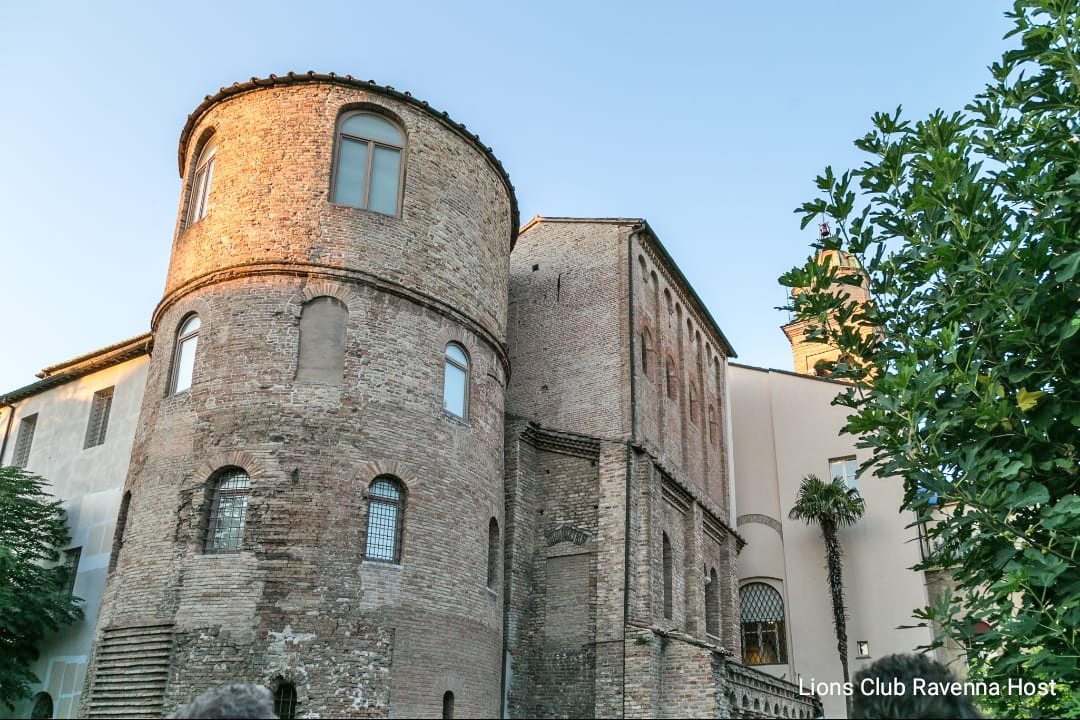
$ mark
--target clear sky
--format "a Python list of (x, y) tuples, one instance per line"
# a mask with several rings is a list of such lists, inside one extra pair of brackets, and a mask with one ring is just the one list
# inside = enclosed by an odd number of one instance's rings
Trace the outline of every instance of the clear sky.
[(523, 222), (539, 215), (646, 217), (697, 290), (745, 363), (791, 369), (789, 346), (779, 328), (787, 316), (773, 308), (785, 300), (775, 278), (805, 257), (816, 230), (800, 231), (794, 208), (814, 194), (813, 178), (829, 163), (840, 170), (862, 162), (851, 141), (868, 131), (870, 113), (902, 104), (913, 118), (937, 108), (959, 109), (987, 82), (989, 66), (1006, 46), (1005, 0), (835, 0), (763, 2), (314, 2), (4, 2), (0, 3), (0, 279), (4, 311), (0, 325), (0, 393), (28, 384), (41, 368), (144, 332), (163, 288), (180, 187), (176, 158), (178, 137), (188, 113), (223, 84), (292, 71), (337, 72), (407, 90), (476, 131), (502, 161), (516, 187)]

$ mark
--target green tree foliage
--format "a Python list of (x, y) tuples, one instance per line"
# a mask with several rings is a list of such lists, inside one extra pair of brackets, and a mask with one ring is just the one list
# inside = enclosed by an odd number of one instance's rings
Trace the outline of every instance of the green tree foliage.
[[(833, 374), (854, 383), (836, 402), (851, 409), (846, 431), (859, 435), (877, 475), (904, 478), (904, 505), (930, 524), (930, 543), (938, 549), (923, 567), (951, 572), (958, 592), (917, 614), (971, 649), (968, 662), (975, 678), (1004, 682), (1016, 677), (1069, 683), (1073, 690), (1039, 698), (987, 697), (983, 702), (1004, 715), (1080, 716), (1080, 567), (1080, 233), (1080, 27), (1076, 0), (1019, 0), (1010, 14), (1019, 45), (990, 67), (991, 83), (961, 113), (936, 112), (918, 123), (902, 119), (900, 111), (874, 115), (872, 131), (855, 144), (871, 156), (861, 168), (836, 176), (830, 168), (816, 180), (823, 196), (802, 206), (803, 227), (817, 218), (833, 221), (836, 232), (815, 247), (848, 251), (863, 265), (864, 276), (812, 261), (783, 275), (781, 284), (807, 290), (794, 296), (789, 309), (815, 326), (813, 337), (837, 346), (857, 362), (837, 364)], [(871, 303), (859, 306), (840, 287), (866, 282)]]
[[(835, 629), (844, 682), (849, 683), (848, 644), (842, 573), (842, 550), (837, 533), (840, 528), (853, 526), (865, 512), (865, 504), (857, 489), (847, 487), (842, 479), (834, 478), (828, 483), (813, 474), (803, 477), (795, 503), (789, 513), (790, 519), (818, 525), (822, 532), (825, 548), (828, 591), (830, 595)], [(848, 696), (848, 715), (852, 715), (851, 700)]]
[(32, 686), (39, 682), (29, 668), (38, 656), (37, 646), (47, 634), (83, 616), (77, 600), (68, 594), (69, 567), (57, 564), (60, 558), (59, 551), (69, 540), (65, 517), (60, 501), (54, 499), (43, 489), (47, 481), (18, 467), (0, 467), (0, 698), (10, 711), (15, 702), (30, 695)]

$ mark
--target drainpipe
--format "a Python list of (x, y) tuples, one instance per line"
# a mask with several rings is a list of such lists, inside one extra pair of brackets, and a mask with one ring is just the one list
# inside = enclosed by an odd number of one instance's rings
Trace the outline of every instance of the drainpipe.
[(624, 715), (626, 698), (626, 664), (625, 634), (629, 619), (630, 550), (631, 544), (630, 530), (631, 526), (631, 477), (632, 445), (637, 442), (635, 369), (636, 343), (634, 300), (634, 274), (633, 241), (635, 236), (644, 232), (647, 226), (642, 222), (632, 229), (627, 238), (628, 305), (629, 368), (631, 437), (625, 444), (625, 464), (626, 468), (625, 481), (624, 558), (624, 607), (622, 668)]
[(7, 443), (11, 428), (15, 411), (15, 407), (6, 401), (6, 397), (0, 400), (0, 407), (4, 407), (8, 408), (8, 416), (6, 425), (4, 431), (2, 442), (0, 442), (0, 465), (2, 465)]

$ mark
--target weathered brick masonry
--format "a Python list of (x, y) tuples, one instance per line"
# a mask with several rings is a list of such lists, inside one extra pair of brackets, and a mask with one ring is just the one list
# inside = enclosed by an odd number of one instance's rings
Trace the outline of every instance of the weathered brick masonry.
[[(310, 75), (255, 80), (223, 90), (196, 109), (181, 135), (179, 163), (184, 182), (164, 295), (152, 317), (153, 349), (84, 696), (91, 717), (161, 715), (210, 686), (235, 679), (296, 688), (297, 716), (404, 717), (700, 717), (732, 714), (806, 716), (813, 707), (784, 684), (733, 664), (740, 652), (736, 558), (744, 540), (735, 532), (725, 383), (731, 346), (643, 220), (536, 218), (518, 233), (516, 203), (506, 173), (475, 136), (407, 94), (346, 78)], [(330, 202), (339, 119), (355, 109), (391, 118), (405, 133), (400, 214), (386, 215)], [(214, 479), (222, 468), (241, 468), (251, 479), (245, 526), (236, 552), (206, 553)], [(370, 485), (388, 475), (403, 487), (399, 562), (365, 561)], [(313, 353), (300, 351), (304, 311), (321, 303), (344, 314), (344, 337)], [(468, 353), (467, 420), (442, 408), (447, 343), (458, 343)], [(172, 393), (180, 329), (196, 313), (201, 323), (190, 389)], [(189, 221), (198, 157), (209, 146), (217, 149), (205, 217)], [(328, 320), (307, 337), (330, 337)]]
[[(153, 316), (154, 350), (126, 486), (132, 495), (122, 549), (106, 590), (96, 632), (123, 627), (171, 626), (173, 646), (162, 707), (167, 710), (212, 684), (235, 678), (296, 685), (299, 712), (335, 716), (440, 716), (445, 691), (454, 692), (456, 712), (464, 716), (498, 715), (502, 638), (502, 597), (486, 588), (489, 519), (503, 525), (503, 399), (508, 367), (505, 354), (506, 268), (516, 223), (512, 189), (492, 157), (475, 139), (420, 103), (365, 83), (302, 76), (226, 90), (192, 115), (181, 144), (181, 175), (190, 187), (194, 159), (211, 136), (217, 147), (209, 210), (199, 222), (186, 226), (188, 191), (182, 197), (164, 297)], [(398, 218), (328, 202), (336, 122), (343, 111), (362, 108), (388, 115), (407, 132), (402, 216)], [(343, 379), (338, 384), (297, 381), (299, 315), (305, 302), (326, 295), (348, 308)], [(204, 555), (210, 477), (225, 466), (240, 466), (251, 478), (250, 500), (242, 547), (237, 554)], [(368, 484), (382, 473), (399, 477), (406, 491), (401, 564), (363, 562)], [(471, 363), (469, 422), (449, 417), (442, 409), (443, 352), (449, 340), (466, 347)], [(177, 327), (193, 311), (202, 322), (191, 391), (168, 395)], [(91, 667), (89, 713), (106, 714), (117, 693)], [(127, 682), (118, 694), (136, 695), (140, 685)]]

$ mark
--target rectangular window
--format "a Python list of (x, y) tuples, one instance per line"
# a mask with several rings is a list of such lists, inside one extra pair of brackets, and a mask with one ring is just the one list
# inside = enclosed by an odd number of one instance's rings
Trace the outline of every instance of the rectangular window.
[(65, 559), (64, 564), (68, 571), (67, 579), (66, 592), (69, 597), (73, 596), (75, 583), (81, 556), (81, 547), (77, 547), (64, 551)]
[(831, 479), (841, 478), (847, 487), (857, 489), (858, 487), (856, 476), (858, 466), (855, 456), (848, 457), (829, 459), (829, 470)]
[(21, 419), (18, 433), (12, 459), (12, 465), (16, 467), (25, 468), (28, 462), (29, 456), (37, 421), (38, 416), (36, 413)]
[(367, 176), (369, 144), (365, 142), (342, 138), (339, 150), (339, 155), (335, 185), (335, 197), (334, 202), (359, 208), (365, 207), (366, 193), (365, 181)]
[(84, 449), (104, 444), (114, 391), (114, 386), (98, 391), (94, 394), (85, 438)]

